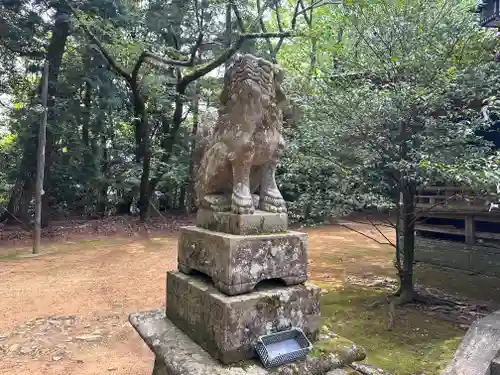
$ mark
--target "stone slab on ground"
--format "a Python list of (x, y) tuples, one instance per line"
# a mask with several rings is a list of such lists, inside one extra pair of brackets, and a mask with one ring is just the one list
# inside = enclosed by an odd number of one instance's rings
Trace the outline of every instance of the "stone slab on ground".
[(352, 373), (352, 370), (347, 370), (343, 368), (339, 368), (328, 372), (326, 375), (357, 375)]
[(492, 375), (490, 370), (492, 361), (500, 354), (500, 310), (499, 310), (473, 323), (467, 332), (457, 350), (452, 361), (441, 375)]
[(365, 352), (360, 348), (350, 348), (346, 353), (338, 351), (323, 352), (315, 356), (309, 355), (306, 361), (302, 361), (289, 364), (274, 369), (266, 370), (255, 360), (249, 360), (233, 365), (224, 365), (214, 359), (210, 355), (165, 317), (165, 309), (157, 309), (152, 311), (130, 314), (129, 321), (155, 355), (155, 366), (152, 375), (289, 375), (325, 375), (330, 371), (340, 368), (354, 361), (364, 360)]
[(211, 277), (217, 289), (229, 295), (235, 295), (250, 292), (260, 281), (272, 279), (280, 279), (287, 285), (296, 285), (307, 281), (307, 267), (308, 261), (306, 233), (289, 231), (285, 233), (260, 235), (250, 235), (244, 236), (212, 231), (194, 226), (183, 227), (178, 245), (178, 270), (189, 275), (193, 270), (201, 272)]
[(492, 361), (491, 366), (491, 375), (500, 375), (500, 356), (499, 356)]
[(309, 283), (289, 287), (279, 286), (260, 288), (249, 294), (234, 296), (228, 296), (218, 291), (209, 280), (200, 276), (187, 275), (175, 271), (167, 272), (167, 317), (213, 356), (226, 364), (252, 358), (255, 354), (252, 346), (261, 335), (292, 328), (300, 328), (312, 340), (316, 339), (319, 327), (320, 313), (319, 299), (320, 295), (320, 288)]
[(391, 375), (391, 374), (381, 369), (371, 365), (364, 363), (358, 363), (354, 362), (348, 366), (356, 371), (356, 372), (352, 374), (366, 375)]
[(253, 214), (237, 214), (230, 212), (216, 212), (212, 210), (203, 208), (198, 210), (197, 217), (197, 224), (198, 226), (209, 230), (240, 235), (263, 234), (286, 232), (288, 228), (288, 217), (286, 213), (274, 213), (258, 210)]

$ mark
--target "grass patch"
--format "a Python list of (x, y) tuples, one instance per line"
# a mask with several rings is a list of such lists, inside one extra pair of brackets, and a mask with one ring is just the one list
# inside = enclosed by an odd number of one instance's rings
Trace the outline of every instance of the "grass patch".
[(371, 304), (383, 297), (384, 292), (359, 287), (345, 286), (330, 291), (322, 297), (321, 306), (321, 311), (325, 324), (329, 326), (333, 332), (352, 341), (366, 350), (367, 354), (366, 362), (379, 367), (396, 375), (409, 375), (422, 372), (428, 375), (438, 374), (451, 359), (464, 334), (463, 330), (450, 323), (430, 317), (417, 310), (398, 309), (395, 326), (392, 331), (387, 329), (388, 317), (388, 305), (375, 308), (370, 308)]

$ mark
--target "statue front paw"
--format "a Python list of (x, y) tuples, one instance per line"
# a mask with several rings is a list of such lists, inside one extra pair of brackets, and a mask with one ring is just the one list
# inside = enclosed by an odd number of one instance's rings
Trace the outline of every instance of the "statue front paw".
[(233, 213), (240, 214), (253, 214), (255, 210), (254, 205), (254, 201), (251, 195), (247, 196), (240, 196), (233, 193), (232, 196), (232, 202), (231, 209)]
[(284, 199), (280, 197), (276, 197), (268, 196), (267, 195), (260, 199), (260, 206), (261, 210), (269, 212), (278, 213), (285, 213), (287, 212), (286, 203)]

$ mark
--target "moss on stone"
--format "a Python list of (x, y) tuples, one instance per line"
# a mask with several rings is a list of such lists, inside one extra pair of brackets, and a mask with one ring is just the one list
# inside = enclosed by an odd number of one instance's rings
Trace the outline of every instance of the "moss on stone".
[(280, 296), (278, 295), (273, 295), (265, 298), (264, 297), (260, 303), (259, 301), (258, 307), (261, 308), (268, 313), (275, 311), (281, 306)]
[(340, 336), (337, 336), (326, 339), (319, 340), (313, 344), (313, 349), (309, 356), (314, 357), (318, 357), (324, 355), (333, 355), (341, 364), (348, 364), (357, 361), (363, 360), (366, 354), (363, 348), (357, 346), (351, 341)]

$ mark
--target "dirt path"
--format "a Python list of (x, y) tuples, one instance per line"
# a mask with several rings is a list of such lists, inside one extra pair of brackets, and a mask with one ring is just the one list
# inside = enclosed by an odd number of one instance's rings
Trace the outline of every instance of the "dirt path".
[(165, 287), (165, 272), (176, 267), (176, 237), (147, 241), (129, 241), (101, 247), (82, 248), (76, 251), (64, 251), (38, 257), (19, 260), (1, 261), (0, 269), (0, 373), (9, 375), (33, 373), (40, 374), (101, 374), (107, 371), (119, 374), (148, 374), (152, 361), (151, 354), (126, 322), (128, 313), (164, 305)]
[[(127, 239), (80, 245), (59, 245), (56, 252), (32, 258), (0, 260), (0, 370), (0, 374), (19, 375), (31, 374), (43, 375), (69, 374), (76, 375), (105, 374), (150, 375), (153, 356), (127, 322), (128, 313), (164, 306), (165, 293), (165, 271), (176, 268), (176, 234), (165, 238), (154, 238), (147, 240)], [(309, 230), (310, 268), (312, 279), (319, 282), (341, 283), (347, 275), (362, 275), (368, 273), (393, 276), (394, 272), (390, 263), (392, 248), (380, 245), (340, 227), (325, 227), (320, 229)]]

